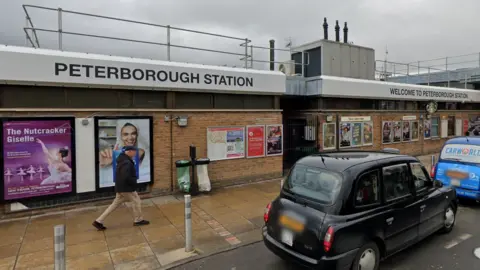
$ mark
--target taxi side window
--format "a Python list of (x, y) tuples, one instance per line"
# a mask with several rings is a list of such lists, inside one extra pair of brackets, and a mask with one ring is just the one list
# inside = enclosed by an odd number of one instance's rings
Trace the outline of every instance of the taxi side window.
[(415, 189), (418, 191), (423, 189), (427, 187), (427, 183), (430, 181), (425, 169), (423, 168), (422, 164), (418, 163), (410, 163), (410, 167), (412, 172), (413, 180)]
[(374, 170), (376, 171), (371, 171), (366, 173), (361, 176), (357, 182), (355, 191), (354, 195), (355, 207), (361, 207), (370, 206), (376, 204), (380, 202), (379, 185), (379, 170)]
[(400, 165), (395, 165), (383, 168), (383, 178), (385, 197), (386, 201), (390, 201), (407, 196), (411, 193), (409, 185), (409, 172), (407, 164), (398, 164)]

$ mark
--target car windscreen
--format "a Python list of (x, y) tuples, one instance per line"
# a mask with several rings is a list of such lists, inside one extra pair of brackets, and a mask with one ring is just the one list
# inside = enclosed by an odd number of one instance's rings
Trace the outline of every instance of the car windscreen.
[(475, 145), (463, 144), (448, 144), (444, 146), (440, 155), (440, 160), (448, 160), (461, 162), (474, 163), (480, 164), (480, 146)]
[(283, 188), (288, 192), (316, 201), (323, 204), (333, 204), (335, 201), (340, 191), (343, 176), (339, 173), (323, 169), (299, 164), (297, 164), (292, 170)]

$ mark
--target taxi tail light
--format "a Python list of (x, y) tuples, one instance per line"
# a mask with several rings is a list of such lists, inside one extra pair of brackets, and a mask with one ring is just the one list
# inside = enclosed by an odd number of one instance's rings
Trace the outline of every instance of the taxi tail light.
[(271, 207), (271, 203), (269, 203), (266, 207), (264, 211), (264, 222), (267, 223), (269, 219), (269, 216)]
[(332, 247), (334, 238), (334, 231), (333, 227), (330, 226), (327, 231), (324, 238), (324, 242), (323, 243), (325, 252), (329, 252)]

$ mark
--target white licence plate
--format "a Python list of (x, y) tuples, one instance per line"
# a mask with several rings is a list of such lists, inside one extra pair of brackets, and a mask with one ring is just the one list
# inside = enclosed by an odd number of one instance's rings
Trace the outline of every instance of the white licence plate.
[(281, 241), (287, 245), (292, 246), (293, 244), (293, 233), (287, 230), (282, 230), (281, 237)]
[(460, 180), (456, 179), (451, 179), (450, 184), (453, 186), (459, 187), (461, 185)]

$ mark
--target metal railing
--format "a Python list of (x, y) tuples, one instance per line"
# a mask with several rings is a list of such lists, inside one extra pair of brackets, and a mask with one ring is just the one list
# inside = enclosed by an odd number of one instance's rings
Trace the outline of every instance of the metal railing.
[(401, 63), (382, 60), (376, 60), (375, 71), (376, 79), (386, 81), (417, 84), (424, 84), (428, 85), (433, 84), (437, 86), (456, 87), (468, 88), (471, 83), (476, 82), (480, 82), (480, 53), (472, 53), (463, 55), (425, 60), (408, 63)]
[[(228, 55), (239, 56), (244, 68), (254, 69), (254, 63), (265, 63), (284, 64), (286, 61), (278, 61), (262, 60), (254, 57), (254, 49), (267, 50), (271, 50), (270, 47), (255, 46), (249, 38), (237, 37), (183, 28), (141, 21), (108, 16), (99, 15), (88, 13), (62, 9), (63, 8), (53, 8), (34, 5), (22, 5), (26, 16), (26, 26), (23, 28), (26, 36), (26, 42), (35, 48), (40, 48), (40, 44), (38, 36), (38, 32), (54, 33), (58, 33), (58, 50), (64, 50), (64, 44), (63, 39), (64, 35), (68, 35), (93, 38), (153, 45), (162, 46), (166, 47), (166, 60), (172, 61), (171, 49), (175, 48), (215, 53), (219, 54)], [(63, 22), (64, 14), (71, 14), (93, 18), (102, 19), (139, 25), (166, 29), (166, 42), (161, 42), (135, 39), (103, 35), (74, 31), (65, 31)], [(172, 31), (178, 31), (191, 33), (230, 40), (239, 41), (242, 43), (239, 45), (245, 49), (241, 52), (228, 51), (182, 45), (172, 43)], [(56, 29), (51, 29), (39, 27), (35, 27), (28, 9), (37, 9), (56, 12), (58, 16), (57, 22), (58, 26)], [(302, 62), (292, 64), (304, 66), (309, 64), (309, 56), (307, 52), (299, 51), (294, 51), (290, 49), (286, 49), (272, 48), (276, 51), (295, 53), (297, 52), (302, 53)], [(305, 64), (305, 53), (308, 58)], [(304, 72), (304, 68), (302, 68), (302, 77)]]

